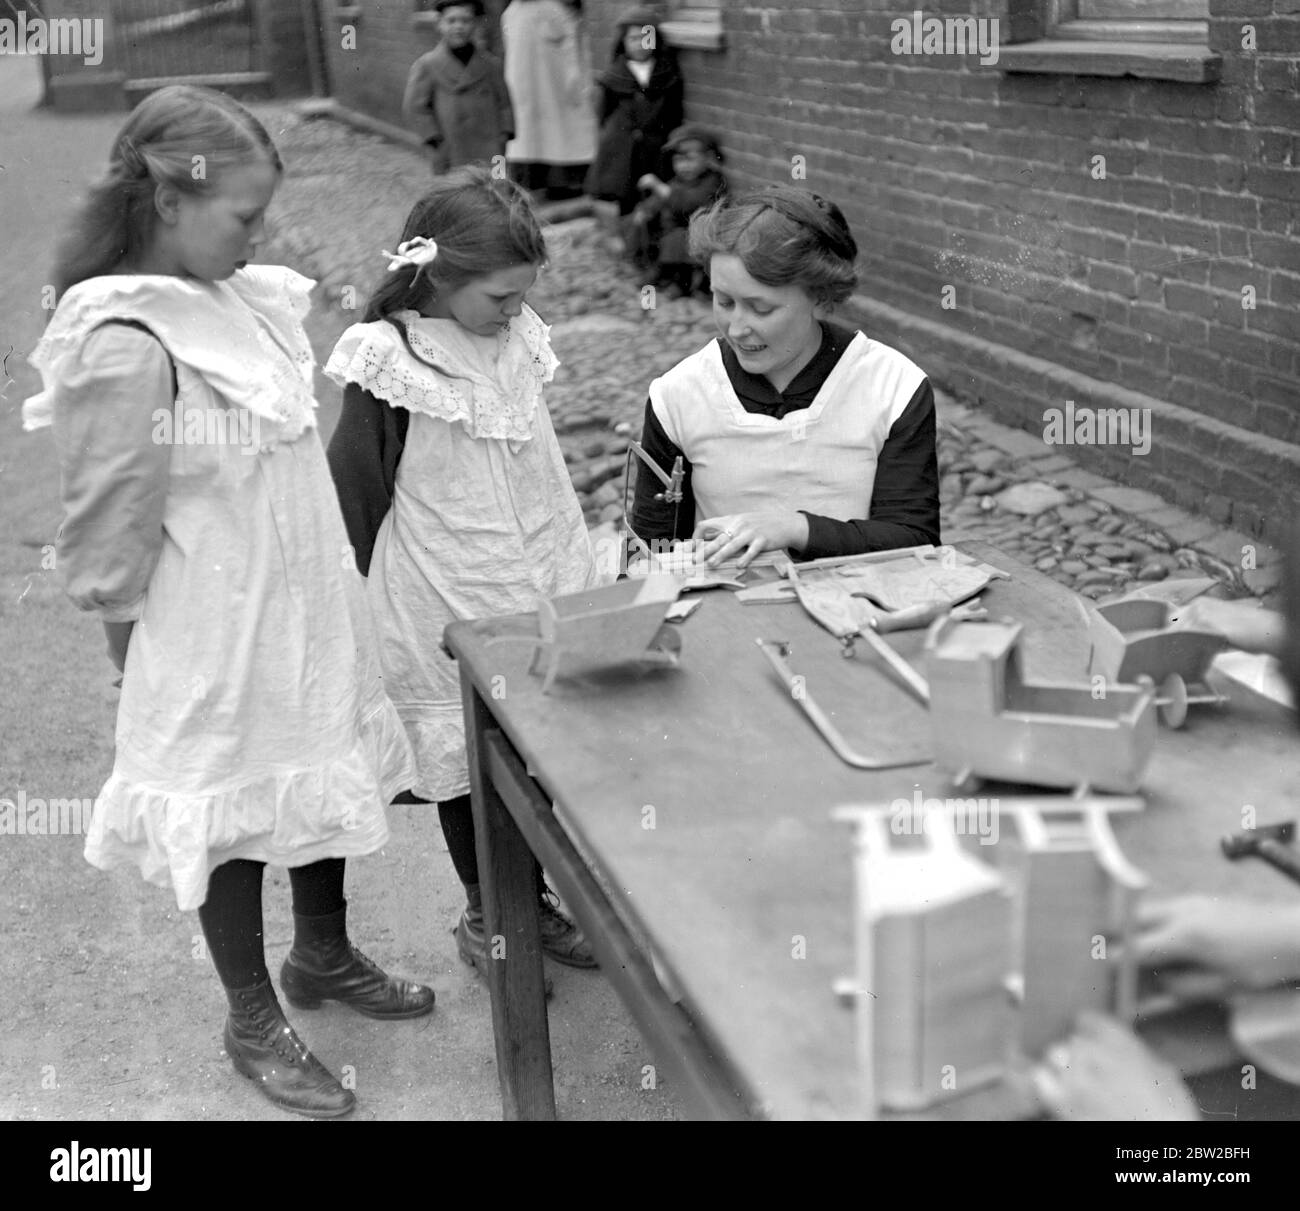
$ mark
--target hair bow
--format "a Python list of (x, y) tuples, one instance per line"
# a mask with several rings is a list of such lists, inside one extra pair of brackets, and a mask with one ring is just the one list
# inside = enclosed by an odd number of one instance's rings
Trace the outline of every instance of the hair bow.
[(387, 270), (392, 271), (405, 266), (415, 267), (417, 276), (422, 269), (434, 261), (438, 252), (438, 246), (433, 240), (423, 237), (416, 237), (410, 240), (400, 243), (396, 253), (382, 250), (383, 255), (390, 258)]

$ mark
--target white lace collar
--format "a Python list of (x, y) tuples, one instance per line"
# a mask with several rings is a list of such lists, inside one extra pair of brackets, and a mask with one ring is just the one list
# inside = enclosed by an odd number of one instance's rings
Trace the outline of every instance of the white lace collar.
[(343, 334), (326, 364), (325, 373), (340, 384), (353, 383), (392, 405), (463, 425), (472, 437), (523, 443), (532, 439), (534, 414), (542, 402), (544, 385), (551, 380), (559, 363), (550, 348), (548, 328), (528, 306), (493, 338), (477, 337), (453, 320), (429, 319), (413, 311), (396, 312), (392, 319), (354, 325)]

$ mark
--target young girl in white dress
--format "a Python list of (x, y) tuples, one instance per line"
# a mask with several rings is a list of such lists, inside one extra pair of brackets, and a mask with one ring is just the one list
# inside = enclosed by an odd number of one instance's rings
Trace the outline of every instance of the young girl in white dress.
[[(460, 683), (456, 663), (441, 650), (443, 630), (452, 621), (534, 611), (542, 598), (582, 590), (600, 581), (584, 521), (542, 394), (556, 367), (546, 326), (524, 300), (547, 254), (543, 234), (522, 190), (481, 168), (464, 168), (441, 178), (408, 216), (397, 251), (361, 322), (344, 332), (325, 368), (345, 389), (342, 414), (329, 448), (329, 461), (378, 629), (385, 686), (407, 727), (419, 769), (406, 802), (436, 801), (453, 864), (466, 890), (467, 906), (455, 931), (460, 956), (483, 973), (487, 959), (470, 802)], [(559, 961), (582, 967), (595, 966), (589, 943), (558, 910), (538, 871), (543, 950)]]
[(411, 756), (399, 719), (382, 691), (360, 579), (356, 575), (316, 426), (311, 350), (302, 326), (311, 282), (286, 268), (246, 266), (264, 236), (263, 216), (282, 174), (280, 158), (263, 126), (224, 94), (173, 86), (150, 95), (133, 113), (112, 146), (107, 174), (92, 190), (61, 249), (56, 279), (61, 301), (33, 357), (46, 387), (24, 407), (26, 428), (52, 425), (61, 460), (64, 511), (58, 555), (74, 603), (101, 616), (122, 678), (114, 766), (96, 807), (85, 856), (102, 869), (134, 864), (149, 882), (173, 888), (180, 909), (196, 909), (230, 1006), (223, 1042), (235, 1067), (277, 1105), (316, 1118), (346, 1114), (356, 1100), (301, 1043), (280, 1009), (263, 953), (261, 885), (265, 862), (289, 867), (296, 929), (280, 982), (289, 1002), (307, 1009), (334, 998), (379, 1019), (415, 1017), (433, 1009), (433, 990), (389, 977), (350, 944), (345, 928), (344, 859), (381, 848), (388, 838), (384, 806), (411, 781)]

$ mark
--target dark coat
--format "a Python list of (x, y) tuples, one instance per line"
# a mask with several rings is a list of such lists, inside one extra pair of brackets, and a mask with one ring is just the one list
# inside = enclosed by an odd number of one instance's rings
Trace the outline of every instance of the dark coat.
[(646, 172), (665, 177), (662, 161), (663, 147), (670, 133), (682, 123), (684, 82), (673, 58), (657, 57), (647, 87), (642, 89), (621, 56), (597, 79), (602, 91), (600, 114), (601, 127), (597, 154), (587, 178), (586, 192), (593, 197), (618, 202), (623, 213), (631, 212), (641, 196), (635, 183)]
[(514, 135), (514, 115), (499, 59), (478, 47), (464, 66), (442, 43), (413, 64), (407, 82), (403, 108), (406, 119), (434, 148), (438, 168), (446, 169), (487, 160), (504, 153), (505, 142)]
[(708, 206), (727, 192), (726, 177), (717, 169), (708, 169), (701, 176), (690, 182), (681, 181), (675, 177), (668, 182), (670, 193), (659, 209), (660, 233), (657, 259), (660, 264), (689, 263), (688, 244), (688, 231), (691, 215)]

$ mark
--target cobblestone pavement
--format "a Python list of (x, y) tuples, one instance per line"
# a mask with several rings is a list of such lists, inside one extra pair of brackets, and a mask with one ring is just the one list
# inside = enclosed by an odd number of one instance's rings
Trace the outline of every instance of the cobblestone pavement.
[[(1210, 576), (1221, 583), (1213, 592), (1226, 596), (1256, 595), (1272, 605), (1279, 577), (1278, 553), (1262, 543), (1171, 506), (1161, 498), (1087, 472), (1033, 434), (1001, 426), (939, 394), (939, 446), (944, 541), (985, 539), (1091, 599), (1113, 596), (1154, 580)], [(622, 514), (627, 442), (639, 433), (648, 383), (715, 334), (709, 307), (698, 301), (646, 298), (617, 256), (617, 241), (597, 217), (554, 222), (548, 236), (551, 258), (529, 300), (549, 324), (561, 367), (548, 393), (549, 406), (589, 524), (613, 526)], [(317, 324), (322, 342), (358, 318), (367, 293), (384, 268), (381, 248), (394, 248), (406, 211), (430, 180), (426, 165), (412, 151), (329, 119), (305, 119), (289, 108), (268, 107), (268, 117), (290, 172), (276, 202), (273, 238), (266, 259), (282, 259), (317, 278), (331, 314)]]

